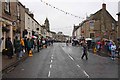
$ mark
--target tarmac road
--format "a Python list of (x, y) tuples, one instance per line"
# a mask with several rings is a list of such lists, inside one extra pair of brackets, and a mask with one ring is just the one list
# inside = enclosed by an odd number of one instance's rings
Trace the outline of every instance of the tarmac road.
[(84, 59), (81, 59), (82, 52), (82, 48), (81, 47), (67, 46), (63, 43), (54, 43), (54, 45), (49, 47), (45, 49), (43, 49), (38, 53), (34, 53), (32, 57), (27, 58), (25, 61), (20, 63), (15, 69), (8, 73), (3, 76), (3, 78), (118, 78), (118, 61), (116, 60), (114, 61), (107, 57), (102, 57), (92, 53), (88, 52), (88, 60)]

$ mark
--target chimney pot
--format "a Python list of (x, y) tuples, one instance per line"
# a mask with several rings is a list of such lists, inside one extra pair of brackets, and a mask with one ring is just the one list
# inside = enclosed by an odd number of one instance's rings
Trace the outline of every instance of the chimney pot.
[(102, 5), (102, 9), (106, 9), (106, 4), (104, 2)]

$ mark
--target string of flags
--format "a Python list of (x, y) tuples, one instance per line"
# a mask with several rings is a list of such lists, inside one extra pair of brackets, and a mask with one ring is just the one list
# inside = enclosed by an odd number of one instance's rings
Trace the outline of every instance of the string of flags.
[(48, 6), (50, 6), (50, 7), (62, 12), (68, 15), (70, 15), (77, 18), (81, 19), (85, 19), (82, 17), (80, 17), (70, 13), (63, 10), (51, 5), (51, 4), (48, 3), (42, 0), (40, 1)]

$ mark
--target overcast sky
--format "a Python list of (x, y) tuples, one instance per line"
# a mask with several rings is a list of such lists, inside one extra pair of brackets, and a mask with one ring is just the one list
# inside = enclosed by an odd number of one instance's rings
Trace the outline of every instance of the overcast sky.
[(55, 7), (60, 9), (71, 14), (73, 14), (80, 17), (80, 18), (72, 16), (72, 15), (65, 14), (65, 13), (51, 7), (46, 5), (47, 4), (42, 3), (41, 0), (24, 0), (19, 0), (20, 2), (28, 8), (29, 8), (30, 11), (34, 13), (35, 18), (40, 24), (44, 24), (44, 22), (46, 18), (47, 17), (50, 23), (50, 30), (56, 32), (62, 31), (65, 35), (72, 35), (73, 26), (74, 24), (76, 25), (80, 23), (85, 19), (82, 18), (86, 18), (86, 14), (87, 15), (93, 14), (102, 8), (102, 4), (103, 2), (106, 3), (106, 7), (110, 14), (117, 20), (117, 15), (116, 15), (118, 12), (118, 1), (120, 0), (88, 0), (90, 1), (84, 0), (42, 0), (43, 1), (48, 3)]

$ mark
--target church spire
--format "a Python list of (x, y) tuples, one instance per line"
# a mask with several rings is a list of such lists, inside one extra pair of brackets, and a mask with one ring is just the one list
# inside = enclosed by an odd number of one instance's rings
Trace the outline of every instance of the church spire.
[(45, 23), (44, 24), (47, 31), (51, 31), (49, 29), (49, 21), (47, 17), (46, 18)]

